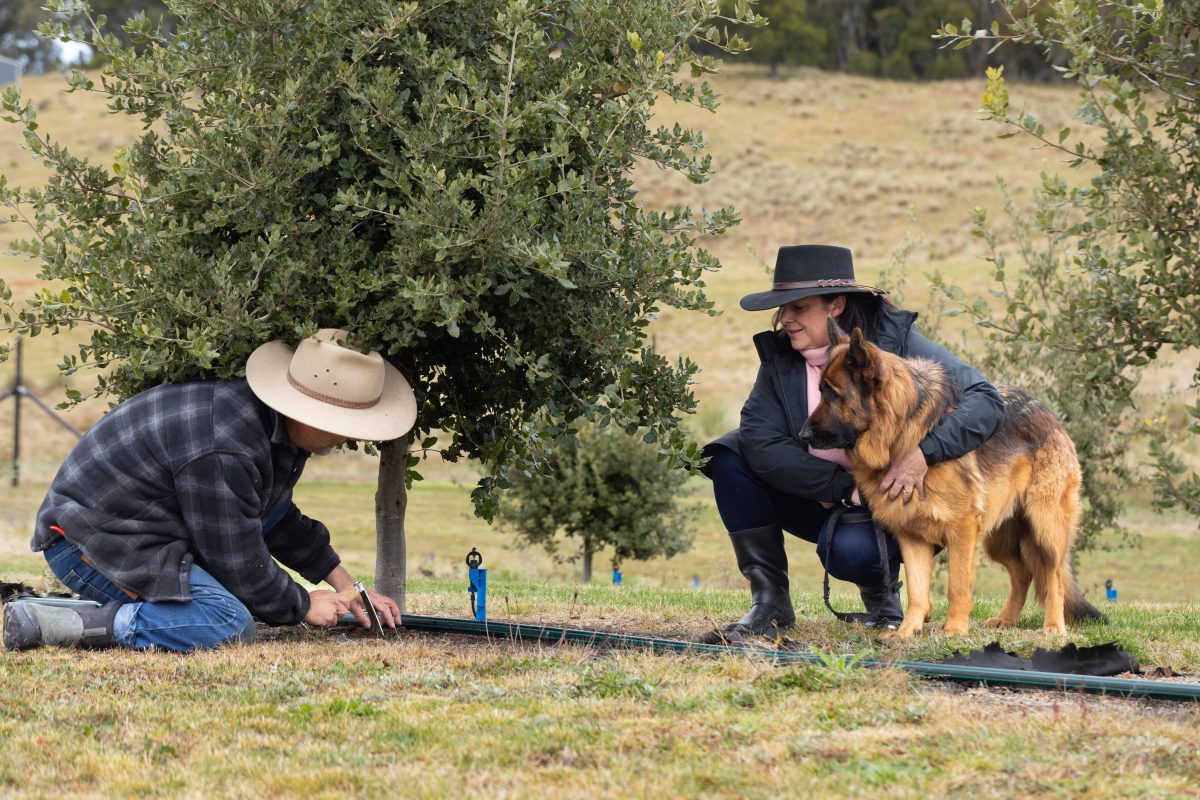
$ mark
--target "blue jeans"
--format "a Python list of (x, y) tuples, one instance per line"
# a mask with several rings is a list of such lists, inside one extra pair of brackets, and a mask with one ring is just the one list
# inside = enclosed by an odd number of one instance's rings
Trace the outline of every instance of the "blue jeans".
[[(711, 458), (704, 471), (712, 479), (717, 508), (725, 526), (730, 533), (776, 524), (789, 533), (817, 545), (818, 556), (832, 577), (866, 587), (881, 587), (883, 582), (882, 563), (873, 524), (869, 522), (857, 523), (840, 522), (837, 527), (828, 561), (826, 555), (827, 522), (831, 512), (818, 502), (779, 491), (767, 485), (752, 472), (741, 455), (728, 448), (721, 446), (711, 448)], [(886, 537), (891, 581), (898, 576), (901, 557), (896, 540), (889, 533)]]
[(61, 538), (44, 553), (50, 569), (65, 585), (85, 599), (105, 604), (113, 600), (121, 604), (114, 619), (113, 636), (120, 646), (136, 649), (157, 648), (180, 652), (212, 648), (228, 642), (254, 640), (255, 623), (248, 609), (205, 570), (193, 563), (189, 576), (191, 601), (146, 602), (133, 600), (107, 578), (83, 561), (83, 553), (66, 538)]

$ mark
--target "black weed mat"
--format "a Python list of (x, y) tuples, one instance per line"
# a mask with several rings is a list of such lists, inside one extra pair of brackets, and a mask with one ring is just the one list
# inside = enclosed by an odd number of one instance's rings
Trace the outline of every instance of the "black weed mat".
[(1142, 671), (1136, 659), (1113, 642), (1087, 647), (1079, 647), (1072, 642), (1058, 650), (1036, 649), (1030, 659), (1019, 658), (1015, 653), (1003, 650), (999, 642), (991, 642), (981, 651), (970, 651), (965, 654), (957, 651), (951, 656), (938, 662), (944, 664), (1077, 675), (1112, 676), (1127, 674), (1141, 675)]

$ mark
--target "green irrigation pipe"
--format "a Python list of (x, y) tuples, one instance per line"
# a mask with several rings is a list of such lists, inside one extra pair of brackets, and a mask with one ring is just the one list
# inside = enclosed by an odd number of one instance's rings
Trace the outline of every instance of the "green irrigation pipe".
[[(493, 639), (570, 643), (658, 652), (757, 657), (780, 664), (822, 663), (819, 654), (762, 648), (727, 646), (542, 625), (494, 621), (484, 621), (417, 615), (402, 615), (402, 625), (409, 630), (484, 636)], [(1134, 698), (1200, 700), (1200, 684), (1068, 674), (944, 664), (918, 661), (863, 659), (856, 663), (865, 668), (899, 668), (924, 677), (975, 684), (1093, 693)]]

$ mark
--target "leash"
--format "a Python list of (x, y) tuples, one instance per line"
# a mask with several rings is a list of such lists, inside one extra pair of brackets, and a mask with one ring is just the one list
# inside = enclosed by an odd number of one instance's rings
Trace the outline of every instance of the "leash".
[(879, 550), (883, 579), (882, 587), (886, 593), (897, 592), (904, 585), (898, 578), (893, 581), (890, 577), (891, 570), (886, 538), (887, 534), (865, 506), (853, 507), (838, 504), (831, 513), (826, 524), (826, 533), (823, 584), (823, 597), (826, 607), (842, 622), (853, 622), (860, 614), (849, 612), (840, 612), (833, 607), (830, 601), (830, 589), (828, 565), (831, 556), (833, 539), (838, 523), (844, 520), (849, 523), (872, 522), (877, 546)]

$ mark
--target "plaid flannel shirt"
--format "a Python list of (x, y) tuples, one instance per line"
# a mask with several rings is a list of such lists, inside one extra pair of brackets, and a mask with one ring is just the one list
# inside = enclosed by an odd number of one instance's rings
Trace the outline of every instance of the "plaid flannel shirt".
[[(55, 526), (84, 553), (98, 571), (147, 602), (190, 600), (188, 576), (193, 561), (204, 568), (263, 621), (274, 624), (297, 624), (309, 610), (309, 596), (274, 559), (317, 584), (340, 563), (324, 525), (301, 514), (290, 499), (309, 455), (289, 441), (284, 418), (257, 399), (244, 380), (227, 382), (201, 382), (159, 386), (120, 403), (85, 435), (60, 468), (38, 513), (31, 546), (36, 552), (48, 548), (59, 534), (50, 529)], [(281, 520), (264, 535), (263, 522), (286, 503)]]

